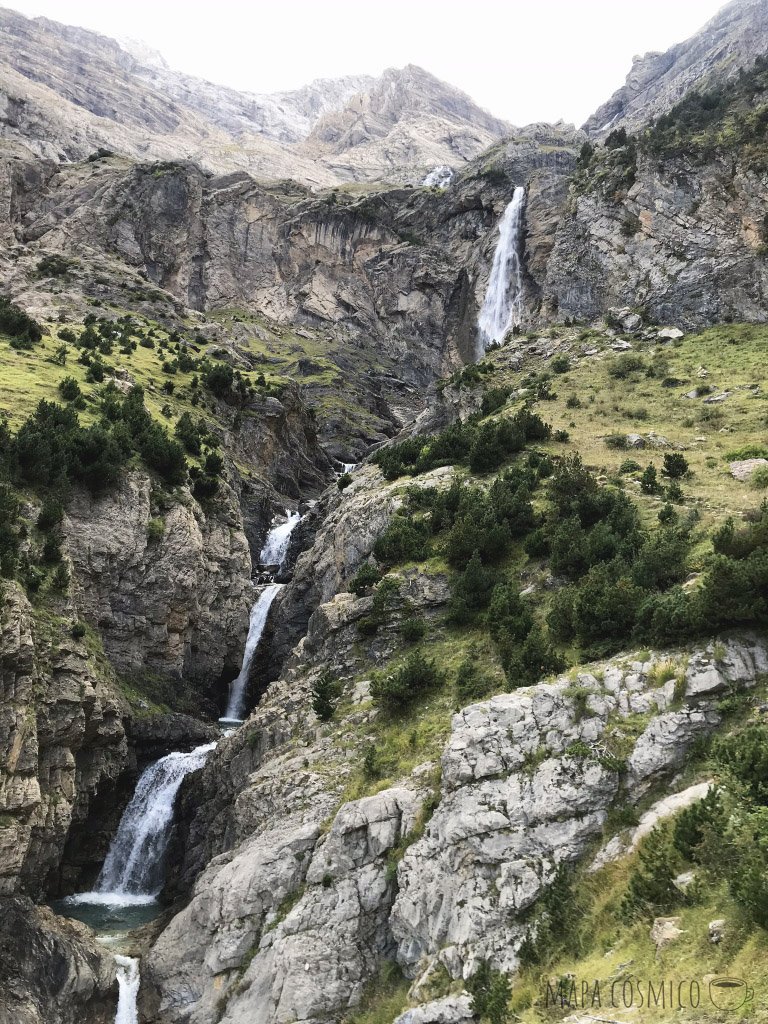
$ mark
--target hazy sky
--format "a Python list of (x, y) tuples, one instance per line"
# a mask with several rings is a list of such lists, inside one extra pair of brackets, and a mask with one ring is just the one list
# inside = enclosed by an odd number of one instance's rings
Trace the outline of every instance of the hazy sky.
[(634, 54), (664, 49), (696, 32), (723, 4), (718, 0), (643, 0), (639, 4), (621, 0), (465, 0), (461, 3), (399, 0), (371, 4), (361, 0), (238, 2), (231, 0), (172, 2), (137, 0), (125, 3), (96, 0), (4, 0), (5, 4), (30, 16), (41, 15), (115, 36), (138, 38), (161, 52), (171, 66), (215, 82), (255, 92), (267, 92), (298, 87), (312, 79), (359, 73), (377, 74), (387, 67), (416, 63), (467, 92), (482, 106), (516, 124), (560, 118), (579, 124), (623, 82)]

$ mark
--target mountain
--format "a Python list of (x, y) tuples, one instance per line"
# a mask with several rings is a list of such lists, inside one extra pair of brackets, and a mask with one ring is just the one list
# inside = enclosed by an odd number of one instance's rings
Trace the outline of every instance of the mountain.
[(101, 147), (135, 159), (190, 159), (214, 174), (241, 169), (259, 178), (291, 178), (317, 187), (357, 180), (419, 181), (437, 164), (463, 165), (512, 129), (484, 112), (462, 93), (416, 67), (386, 71), (379, 80), (364, 75), (317, 81), (297, 91), (263, 95), (240, 92), (172, 71), (159, 54), (131, 42), (122, 44), (99, 34), (40, 18), (28, 19), (10, 10), (0, 10), (0, 135), (21, 143), (39, 156), (56, 161), (85, 159)]
[(623, 86), (587, 120), (582, 128), (591, 135), (600, 137), (621, 125), (631, 132), (669, 110), (691, 90), (701, 90), (729, 80), (768, 50), (768, 0), (733, 0), (692, 37), (662, 53), (653, 52), (634, 58), (632, 67)]

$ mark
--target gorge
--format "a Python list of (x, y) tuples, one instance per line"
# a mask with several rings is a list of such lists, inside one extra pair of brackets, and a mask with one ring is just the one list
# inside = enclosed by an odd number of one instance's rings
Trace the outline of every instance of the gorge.
[[(735, 0), (687, 42), (635, 62), (625, 85), (584, 124), (511, 126), (415, 65), (269, 96), (241, 93), (175, 72), (160, 57), (85, 30), (0, 11), (0, 823), (0, 1024), (419, 1024), (593, 1022), (589, 1007), (547, 1005), (547, 978), (698, 980), (733, 978), (754, 995), (740, 1019), (765, 1021), (768, 893), (764, 768), (768, 763), (767, 400), (768, 278), (768, 0)], [(698, 1012), (633, 1006), (634, 1022), (724, 1020), (716, 1002)]]

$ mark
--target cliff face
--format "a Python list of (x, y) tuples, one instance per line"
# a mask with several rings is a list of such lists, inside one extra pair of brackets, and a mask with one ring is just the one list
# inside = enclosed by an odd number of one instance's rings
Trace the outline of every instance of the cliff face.
[(63, 625), (34, 619), (30, 604), (16, 586), (5, 582), (0, 655), (2, 686), (0, 744), (3, 752), (0, 797), (0, 895), (23, 893), (36, 897), (59, 888), (59, 870), (70, 829), (85, 821), (95, 792), (114, 786), (128, 763), (128, 751), (122, 719), (127, 707), (81, 642), (65, 635)]
[(768, 289), (768, 265), (763, 256), (766, 208), (763, 173), (725, 155), (704, 163), (681, 157), (661, 163), (650, 156), (638, 158), (636, 179), (626, 193), (598, 189), (582, 194), (574, 188), (569, 201), (569, 209), (559, 224), (543, 288), (545, 310), (561, 318), (594, 319), (612, 307), (641, 307), (653, 322), (692, 327), (725, 320), (765, 321)]

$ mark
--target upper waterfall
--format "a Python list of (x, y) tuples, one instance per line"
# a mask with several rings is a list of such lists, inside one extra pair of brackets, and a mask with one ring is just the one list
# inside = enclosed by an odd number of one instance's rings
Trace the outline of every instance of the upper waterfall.
[(520, 324), (522, 317), (522, 266), (520, 246), (520, 238), (525, 200), (525, 187), (517, 186), (499, 224), (499, 240), (494, 255), (488, 285), (478, 321), (478, 334), (480, 350), (484, 353), (493, 343), (500, 343), (511, 328)]
[(271, 528), (259, 556), (260, 563), (264, 566), (277, 566), (279, 572), (285, 562), (292, 532), (298, 524), (301, 518), (298, 512), (293, 513), (286, 509), (286, 520)]

